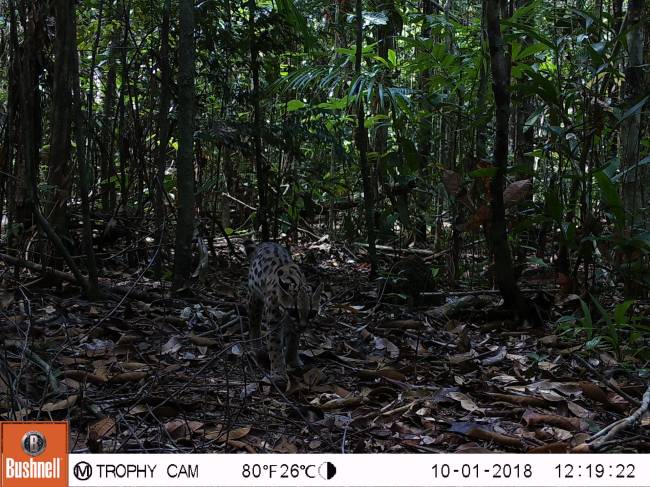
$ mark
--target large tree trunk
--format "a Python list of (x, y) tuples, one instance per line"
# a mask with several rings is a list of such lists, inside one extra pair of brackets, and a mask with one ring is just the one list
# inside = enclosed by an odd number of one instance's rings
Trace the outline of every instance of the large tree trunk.
[[(41, 139), (41, 119), (39, 85), (39, 79), (42, 68), (38, 61), (41, 46), (39, 42), (40, 35), (39, 30), (42, 26), (43, 14), (40, 3), (23, 2), (23, 15), (27, 19), (22, 48), (23, 57), (18, 70), (20, 91), (19, 98), (21, 113), (21, 121), (20, 126), (22, 151), (24, 163), (23, 167), (26, 189), (24, 197), (25, 201), (41, 231), (46, 235), (53, 246), (61, 255), (87, 296), (93, 296), (87, 281), (82, 274), (58, 234), (41, 212), (38, 200), (38, 161)], [(76, 39), (72, 38), (73, 48), (76, 48)]]
[(484, 4), (486, 11), (486, 19), (492, 72), (496, 117), (496, 125), (494, 147), (494, 163), (496, 172), (491, 181), (491, 221), (490, 234), (495, 263), (496, 281), (507, 307), (517, 310), (522, 318), (528, 316), (526, 303), (521, 295), (517, 284), (509, 246), (506, 226), (504, 201), (503, 196), (505, 177), (508, 160), (508, 141), (510, 110), (510, 63), (505, 51), (503, 38), (500, 27), (499, 0), (487, 0)]
[[(367, 161), (368, 135), (365, 125), (365, 112), (362, 93), (360, 89), (357, 94), (357, 113), (356, 142), (359, 155), (359, 161), (364, 197), (365, 220), (370, 262), (370, 279), (375, 278), (377, 271), (377, 260), (375, 236), (374, 211), (374, 195)], [(358, 78), (361, 76), (361, 70), (363, 43), (363, 27), (362, 0), (356, 0), (355, 16), (356, 18), (356, 41), (355, 72)]]
[(193, 139), (194, 131), (194, 69), (194, 9), (193, 0), (180, 0), (179, 5), (180, 24), (179, 43), (178, 114), (178, 134), (179, 142), (177, 164), (178, 212), (176, 234), (173, 289), (180, 290), (187, 283), (191, 270), (192, 258), (191, 247), (194, 225), (194, 208), (195, 204), (194, 189)]

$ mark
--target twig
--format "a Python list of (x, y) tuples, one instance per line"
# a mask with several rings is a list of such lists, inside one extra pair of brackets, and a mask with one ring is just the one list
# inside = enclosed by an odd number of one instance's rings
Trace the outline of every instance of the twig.
[(637, 410), (629, 416), (612, 423), (593, 435), (586, 443), (593, 449), (598, 449), (603, 446), (605, 442), (611, 441), (618, 433), (635, 425), (640, 419), (650, 408), (650, 384), (644, 394), (640, 405)]
[(612, 390), (627, 400), (627, 401), (636, 406), (640, 406), (641, 403), (635, 398), (631, 396), (617, 386), (613, 384), (601, 373), (597, 370), (583, 358), (579, 354), (574, 356), (586, 367), (595, 374), (599, 376), (604, 385)]

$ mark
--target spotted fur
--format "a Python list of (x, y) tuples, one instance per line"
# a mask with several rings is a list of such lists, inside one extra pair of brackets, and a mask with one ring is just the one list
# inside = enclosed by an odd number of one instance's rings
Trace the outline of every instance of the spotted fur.
[(298, 356), (298, 345), (300, 333), (305, 330), (310, 319), (317, 313), (322, 286), (320, 284), (313, 293), (298, 265), (294, 263), (287, 249), (275, 243), (267, 242), (256, 245), (250, 241), (245, 241), (244, 246), (250, 261), (250, 265), (248, 277), (250, 338), (256, 348), (260, 348), (262, 321), (268, 326), (267, 345), (273, 378), (286, 379), (286, 368), (300, 368), (302, 364)]

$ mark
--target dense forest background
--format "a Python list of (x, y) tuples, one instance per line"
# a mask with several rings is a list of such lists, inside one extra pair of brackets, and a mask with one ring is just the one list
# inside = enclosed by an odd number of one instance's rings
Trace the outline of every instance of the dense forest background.
[[(0, 321), (3, 332), (0, 410), (7, 419), (62, 417), (72, 420), (76, 451), (246, 450), (251, 451), (430, 451), (494, 449), (556, 451), (613, 448), (625, 451), (650, 451), (647, 428), (615, 436), (642, 418), (650, 402), (647, 388), (650, 338), (647, 297), (650, 286), (650, 7), (642, 0), (419, 0), (274, 0), (80, 0), (0, 0)], [(287, 243), (310, 280), (324, 282), (328, 291), (323, 311), (306, 340), (310, 368), (284, 392), (262, 382), (244, 352), (246, 259), (240, 244), (243, 237)]]

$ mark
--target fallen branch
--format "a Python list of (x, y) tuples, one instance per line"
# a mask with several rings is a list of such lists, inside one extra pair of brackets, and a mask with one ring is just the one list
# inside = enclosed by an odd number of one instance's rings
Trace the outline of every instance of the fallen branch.
[(79, 284), (78, 280), (74, 275), (53, 269), (45, 267), (43, 265), (8, 255), (0, 253), (0, 260), (4, 261), (10, 265), (22, 267), (57, 278), (58, 279), (64, 281)]
[(641, 403), (637, 410), (629, 416), (619, 420), (609, 425), (593, 435), (583, 444), (575, 448), (583, 447), (588, 449), (588, 451), (597, 451), (605, 443), (612, 440), (617, 434), (635, 425), (640, 419), (650, 408), (650, 384), (643, 396)]
[[(396, 248), (388, 246), (380, 245), (376, 245), (376, 249), (381, 251), (388, 252), (401, 252), (427, 256), (433, 256), (435, 257), (443, 255), (449, 251), (444, 251), (440, 253), (434, 254), (434, 252), (430, 250), (425, 249), (411, 248)], [(368, 248), (368, 244), (360, 242), (355, 242), (354, 245), (359, 246), (364, 248)]]

